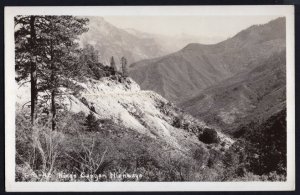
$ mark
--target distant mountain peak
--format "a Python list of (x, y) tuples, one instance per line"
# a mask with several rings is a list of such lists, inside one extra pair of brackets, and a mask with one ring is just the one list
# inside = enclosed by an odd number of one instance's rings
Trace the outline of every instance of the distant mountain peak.
[(198, 43), (189, 43), (182, 49), (178, 51), (159, 58), (146, 60), (134, 63), (133, 67), (130, 74), (141, 86), (144, 89), (154, 90), (168, 99), (177, 102), (183, 101), (184, 99), (192, 96), (204, 89), (231, 77), (240, 72), (251, 69), (260, 62), (265, 60), (275, 53), (285, 50), (285, 18), (279, 18), (262, 25), (255, 25), (244, 30), (238, 33), (233, 37), (219, 43), (215, 44), (206, 45)]
[(255, 25), (253, 25), (246, 29), (236, 34), (232, 39), (245, 39), (245, 41), (251, 41), (251, 39), (254, 39), (258, 37), (259, 36), (261, 36), (261, 40), (268, 40), (280, 38), (285, 38), (285, 25), (286, 25), (284, 16), (279, 18), (275, 19), (265, 24)]
[(189, 43), (189, 44), (185, 46), (182, 50), (195, 50), (199, 49), (203, 46), (205, 46), (205, 44), (195, 43)]
[(99, 51), (99, 55), (101, 56), (101, 62), (105, 64), (109, 64), (111, 56), (114, 56), (117, 65), (121, 64), (120, 63), (120, 59), (122, 56), (126, 57), (129, 63), (144, 59), (156, 57), (163, 55), (167, 53), (163, 45), (159, 43), (159, 42), (149, 38), (150, 34), (139, 32), (135, 30), (128, 30), (119, 28), (110, 23), (106, 21), (104, 17), (87, 17), (90, 19), (89, 26), (89, 31), (83, 34), (80, 39), (81, 45), (85, 45), (93, 43), (95, 49)]

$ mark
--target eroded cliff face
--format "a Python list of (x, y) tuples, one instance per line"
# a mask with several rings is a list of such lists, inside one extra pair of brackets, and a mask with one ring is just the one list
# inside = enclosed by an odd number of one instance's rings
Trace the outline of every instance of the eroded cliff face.
[[(124, 129), (130, 129), (142, 135), (165, 144), (172, 148), (178, 153), (189, 156), (190, 149), (201, 147), (205, 148), (205, 144), (198, 140), (198, 136), (204, 129), (208, 127), (204, 122), (182, 112), (181, 110), (158, 94), (152, 91), (148, 91), (140, 90), (140, 86), (129, 77), (125, 78), (118, 78), (111, 76), (97, 80), (86, 78), (84, 82), (80, 82), (73, 80), (71, 81), (73, 91), (69, 88), (62, 88), (66, 95), (63, 95), (62, 102), (65, 110), (74, 113), (82, 112), (87, 116), (91, 111), (97, 119), (110, 119), (116, 124), (124, 127)], [(25, 85), (18, 89), (17, 104), (17, 109), (27, 109), (21, 106), (30, 98), (29, 93), (30, 87)], [(228, 148), (234, 141), (223, 134), (218, 133), (220, 140), (226, 144), (216, 144), (212, 147), (216, 149)], [(181, 125), (175, 125), (175, 120), (180, 120)], [(92, 105), (95, 109), (95, 113), (91, 109)]]

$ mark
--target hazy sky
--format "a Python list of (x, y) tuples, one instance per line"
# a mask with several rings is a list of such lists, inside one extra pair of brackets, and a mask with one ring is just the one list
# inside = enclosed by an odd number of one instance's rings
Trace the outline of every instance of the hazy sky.
[(110, 23), (120, 28), (131, 28), (145, 32), (158, 34), (171, 35), (185, 34), (192, 35), (208, 37), (222, 37), (227, 38), (233, 36), (240, 31), (254, 24), (263, 24), (268, 22), (280, 16), (137, 16), (104, 16), (104, 19)]

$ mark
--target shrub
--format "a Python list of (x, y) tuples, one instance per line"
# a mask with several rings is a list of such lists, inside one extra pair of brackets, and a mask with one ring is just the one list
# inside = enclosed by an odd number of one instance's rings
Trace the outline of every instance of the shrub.
[(209, 152), (209, 157), (207, 161), (207, 167), (212, 168), (214, 168), (221, 164), (223, 156), (222, 152), (212, 149)]
[(248, 155), (247, 160), (249, 163), (249, 171), (255, 174), (259, 175), (268, 174), (272, 172), (276, 172), (280, 175), (286, 175), (286, 133), (286, 111), (284, 110), (271, 117), (267, 120), (261, 124), (259, 124), (253, 129), (249, 129), (244, 138), (247, 142), (245, 149)]
[(244, 148), (243, 142), (237, 141), (226, 151), (223, 157), (223, 164), (225, 168), (225, 170), (223, 178), (225, 180), (232, 180), (235, 178), (243, 177), (246, 173), (246, 155), (243, 148)]
[[(95, 137), (97, 137), (95, 135), (91, 138), (83, 137), (85, 136), (79, 134), (79, 137), (80, 147), (78, 151), (74, 150), (70, 153), (66, 153), (64, 154), (79, 165), (79, 168), (76, 169), (81, 173), (86, 173), (90, 175), (94, 175), (96, 174), (103, 173), (104, 169), (110, 164), (107, 162), (105, 162), (105, 158), (108, 151), (108, 150), (107, 146), (103, 153), (101, 153), (96, 149), (97, 145)], [(89, 178), (86, 180), (90, 181), (94, 181), (95, 178)]]
[(176, 117), (175, 118), (172, 124), (172, 126), (175, 126), (173, 127), (184, 129), (189, 131), (191, 126), (191, 122), (188, 120), (184, 114), (181, 114)]
[(17, 115), (17, 119), (16, 142), (16, 178), (18, 181), (31, 180), (44, 180), (48, 181), (51, 180), (51, 176), (54, 171), (56, 167), (57, 158), (62, 154), (61, 148), (61, 144), (64, 140), (64, 136), (61, 132), (57, 131), (52, 131), (50, 119), (46, 122), (40, 118), (37, 118), (33, 126), (30, 124), (29, 119), (24, 118), (22, 115)]
[(193, 156), (194, 159), (197, 160), (197, 161), (199, 164), (201, 166), (206, 164), (208, 160), (209, 156), (209, 154), (204, 148), (200, 147), (201, 148), (198, 148), (194, 151)]
[(90, 113), (86, 118), (84, 125), (85, 126), (87, 131), (98, 131), (100, 123), (98, 119), (94, 116), (93, 112), (90, 112)]
[(219, 143), (220, 139), (219, 140), (217, 132), (213, 129), (205, 128), (202, 134), (200, 134), (198, 138), (200, 138), (198, 139), (204, 143), (209, 144), (215, 143)]
[(175, 118), (172, 125), (173, 126), (177, 128), (181, 128), (182, 126), (183, 121), (183, 117), (181, 116), (177, 116), (179, 117), (175, 117)]
[(62, 115), (63, 115), (58, 121), (57, 126), (59, 126), (60, 131), (65, 134), (68, 135), (73, 135), (77, 133), (78, 131), (82, 131), (82, 129), (84, 129), (83, 125), (85, 124), (86, 116), (84, 112), (74, 113), (63, 112)]

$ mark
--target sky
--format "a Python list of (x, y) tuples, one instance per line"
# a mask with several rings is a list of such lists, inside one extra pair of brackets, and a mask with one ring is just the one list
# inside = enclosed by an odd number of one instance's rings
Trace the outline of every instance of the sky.
[(174, 36), (182, 34), (207, 37), (221, 37), (225, 39), (233, 36), (240, 31), (249, 27), (255, 24), (263, 24), (268, 22), (279, 17), (280, 16), (105, 16), (104, 19), (110, 23), (120, 28), (126, 29), (127, 28), (132, 28), (144, 32)]

